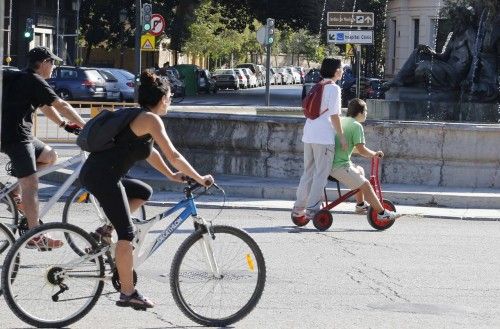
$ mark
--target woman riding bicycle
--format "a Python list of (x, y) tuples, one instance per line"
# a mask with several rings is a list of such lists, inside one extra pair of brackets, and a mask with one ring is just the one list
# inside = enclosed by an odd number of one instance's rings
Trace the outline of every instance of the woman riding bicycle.
[[(171, 94), (169, 85), (154, 74), (146, 71), (141, 74), (139, 90), (139, 103), (144, 111), (137, 116), (125, 129), (116, 136), (116, 146), (107, 150), (90, 154), (80, 173), (81, 184), (86, 188), (97, 198), (107, 217), (113, 225), (118, 235), (115, 260), (120, 280), (121, 288), (120, 297), (116, 304), (123, 307), (130, 307), (139, 306), (143, 308), (150, 308), (155, 305), (148, 299), (135, 290), (133, 282), (133, 249), (134, 227), (131, 220), (130, 213), (135, 211), (149, 199), (152, 193), (151, 187), (139, 180), (124, 178), (125, 175), (136, 162), (145, 159), (151, 165), (171, 180), (181, 182), (183, 176), (187, 175), (203, 185), (210, 185), (215, 181), (211, 175), (201, 176), (176, 149), (167, 135), (161, 116), (165, 115), (171, 99)], [(157, 144), (171, 165), (180, 171), (173, 173), (166, 164), (157, 150), (153, 148), (153, 141)]]

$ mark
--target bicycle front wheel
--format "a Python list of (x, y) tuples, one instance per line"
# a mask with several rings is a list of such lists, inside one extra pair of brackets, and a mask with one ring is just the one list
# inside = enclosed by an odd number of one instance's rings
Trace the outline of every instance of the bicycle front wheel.
[[(189, 236), (182, 244), (174, 257), (170, 275), (170, 282), (172, 294), (178, 306), (185, 315), (196, 323), (207, 326), (226, 326), (240, 320), (250, 313), (259, 301), (264, 289), (266, 277), (266, 269), (263, 255), (257, 244), (248, 234), (241, 230), (230, 226), (213, 226), (212, 228), (215, 238), (199, 229)], [(207, 238), (213, 240), (207, 244)]]
[[(97, 250), (97, 244), (85, 231), (72, 225), (60, 223), (49, 223), (34, 228), (17, 240), (10, 250), (5, 260), (2, 272), (2, 288), (8, 306), (21, 320), (36, 327), (53, 328), (65, 327), (79, 320), (91, 310), (102, 293), (104, 282), (104, 263), (101, 256), (92, 256)], [(66, 241), (65, 235), (71, 235), (71, 241), (87, 252), (84, 256), (78, 256)]]
[[(4, 224), (0, 223), (0, 273), (3, 267), (4, 260), (8, 252), (14, 243), (15, 239), (13, 234)], [(0, 295), (2, 294), (2, 290), (0, 286)]]

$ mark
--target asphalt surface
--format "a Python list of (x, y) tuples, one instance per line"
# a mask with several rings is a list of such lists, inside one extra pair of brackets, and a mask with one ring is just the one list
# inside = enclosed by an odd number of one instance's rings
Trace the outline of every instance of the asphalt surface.
[[(252, 313), (231, 327), (238, 328), (482, 328), (500, 328), (500, 283), (498, 279), (500, 260), (498, 253), (500, 246), (500, 222), (486, 221), (462, 221), (414, 216), (400, 218), (389, 230), (379, 232), (372, 229), (362, 215), (344, 215), (335, 217), (334, 224), (328, 231), (319, 232), (310, 224), (303, 228), (296, 228), (290, 221), (288, 211), (278, 211), (238, 209), (226, 209), (217, 217), (218, 209), (201, 209), (199, 214), (219, 224), (228, 224), (244, 229), (257, 241), (266, 259), (267, 281), (262, 299)], [(155, 308), (145, 313), (116, 307), (114, 303), (118, 296), (107, 283), (105, 293), (91, 312), (70, 328), (184, 328), (199, 327), (181, 313), (171, 298), (168, 275), (173, 254), (190, 232), (191, 224), (185, 223), (139, 270), (138, 289), (157, 303)], [(11, 313), (4, 300), (0, 297), (0, 322), (2, 328), (24, 328), (28, 327)], [(63, 205), (59, 202), (49, 214), (47, 220), (59, 221)], [(149, 240), (154, 239), (162, 227), (160, 223), (148, 236)], [(87, 219), (88, 214), (82, 212), (74, 218), (76, 223)], [(148, 205), (147, 212), (151, 216), (162, 209)]]

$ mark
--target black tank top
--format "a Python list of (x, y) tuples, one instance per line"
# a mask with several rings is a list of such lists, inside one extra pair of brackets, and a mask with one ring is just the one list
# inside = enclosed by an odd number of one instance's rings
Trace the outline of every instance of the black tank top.
[(153, 146), (153, 140), (150, 134), (148, 134), (141, 136), (136, 136), (129, 125), (116, 136), (116, 146), (110, 149), (100, 152), (91, 153), (86, 163), (86, 166), (90, 166), (96, 169), (110, 169), (113, 173), (121, 176), (125, 175), (136, 162), (147, 158), (151, 154)]

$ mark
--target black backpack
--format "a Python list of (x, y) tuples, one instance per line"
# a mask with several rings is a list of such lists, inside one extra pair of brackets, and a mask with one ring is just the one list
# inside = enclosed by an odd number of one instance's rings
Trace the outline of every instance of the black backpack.
[(97, 115), (86, 123), (79, 134), (76, 143), (83, 150), (89, 152), (97, 152), (106, 150), (116, 146), (115, 137), (135, 119), (140, 113), (145, 111), (141, 108), (123, 108), (115, 111), (103, 110)]

